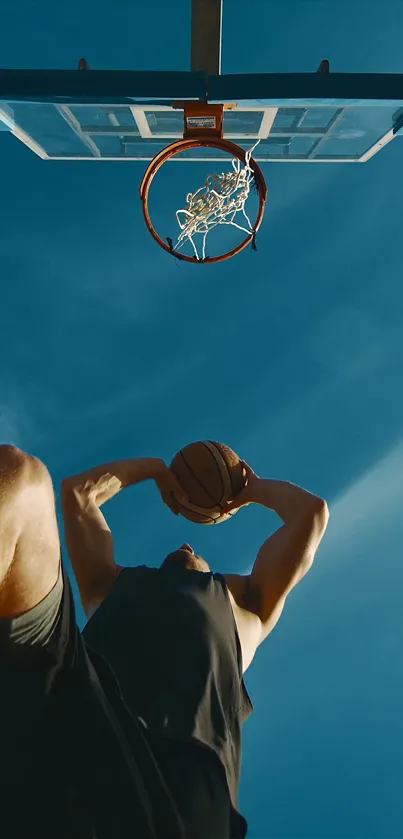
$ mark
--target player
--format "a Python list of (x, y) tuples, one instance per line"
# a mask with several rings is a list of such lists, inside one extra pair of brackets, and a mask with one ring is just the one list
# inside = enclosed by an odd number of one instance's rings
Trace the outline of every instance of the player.
[[(284, 524), (262, 544), (250, 575), (212, 573), (208, 562), (185, 543), (162, 559), (158, 567), (140, 564), (136, 548), (136, 530), (142, 525), (133, 512), (133, 542), (128, 566), (115, 565), (112, 535), (100, 507), (123, 488), (153, 478), (164, 502), (177, 514), (175, 496), (181, 500), (182, 491), (168, 467), (158, 458), (137, 458), (105, 464), (62, 481), (61, 496), (66, 544), (88, 622), (83, 632), (86, 651), (133, 752), (137, 750), (131, 733), (138, 728), (162, 777), (161, 789), (166, 791), (184, 835), (197, 839), (244, 839), (248, 823), (239, 812), (237, 800), (241, 749), (241, 726), (253, 708), (242, 677), (260, 645), (279, 620), (288, 594), (310, 569), (330, 515), (324, 500), (290, 483), (260, 478), (244, 463), (246, 485), (238, 497), (225, 505), (226, 512), (254, 502), (276, 511)], [(68, 670), (59, 699), (67, 692), (75, 658), (65, 654), (70, 640), (75, 638), (75, 648), (81, 649), (75, 621), (64, 622), (67, 580), (61, 560), (52, 483), (46, 467), (37, 459), (11, 446), (0, 446), (0, 621), (1, 661), (16, 662), (25, 675), (25, 689), (29, 691), (33, 656), (53, 651), (55, 667)], [(99, 806), (108, 807), (108, 796), (119, 815), (113, 783), (106, 787)], [(88, 819), (98, 839), (100, 820), (90, 801)], [(166, 819), (150, 827), (157, 837), (169, 836)], [(148, 819), (157, 819), (162, 810), (157, 801)], [(137, 768), (145, 774), (145, 765), (136, 752)], [(102, 742), (93, 748), (102, 755)], [(153, 795), (154, 785), (148, 786), (148, 794)]]

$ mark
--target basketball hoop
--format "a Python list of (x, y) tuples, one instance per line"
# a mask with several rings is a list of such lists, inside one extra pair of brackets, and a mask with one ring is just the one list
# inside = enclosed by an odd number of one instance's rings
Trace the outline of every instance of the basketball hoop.
[[(140, 185), (140, 195), (146, 226), (156, 242), (167, 252), (179, 259), (189, 262), (219, 262), (234, 256), (255, 241), (264, 213), (267, 189), (262, 171), (251, 155), (257, 143), (248, 152), (222, 136), (223, 105), (211, 105), (199, 102), (177, 103), (175, 107), (183, 107), (185, 116), (184, 138), (175, 141), (157, 153), (147, 168)], [(155, 229), (150, 216), (148, 204), (150, 186), (156, 173), (165, 162), (179, 153), (196, 147), (212, 147), (228, 153), (232, 158), (232, 172), (209, 175), (202, 187), (187, 195), (187, 207), (175, 212), (180, 231), (176, 247), (170, 239), (163, 240)], [(205, 256), (206, 237), (212, 228), (221, 224), (231, 225), (248, 234), (237, 246), (220, 255), (211, 257)], [(244, 205), (249, 195), (251, 186), (256, 188), (259, 204), (254, 224), (249, 221)], [(179, 249), (187, 239), (191, 242), (195, 255), (191, 256), (181, 253)], [(202, 258), (199, 257), (193, 238), (197, 234), (203, 234)], [(242, 213), (248, 227), (238, 225), (234, 219), (237, 213)]]

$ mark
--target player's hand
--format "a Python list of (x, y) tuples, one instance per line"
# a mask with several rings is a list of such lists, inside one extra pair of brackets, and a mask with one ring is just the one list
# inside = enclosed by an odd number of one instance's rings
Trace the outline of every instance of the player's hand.
[(238, 509), (243, 506), (246, 506), (252, 502), (253, 498), (253, 489), (255, 482), (259, 480), (259, 478), (250, 466), (246, 462), (242, 460), (243, 474), (245, 481), (245, 485), (241, 491), (233, 499), (226, 502), (222, 508), (222, 513), (228, 513)]
[(188, 497), (178, 482), (174, 474), (168, 466), (161, 460), (153, 477), (160, 493), (162, 500), (171, 510), (177, 516), (179, 512), (179, 510), (176, 499), (180, 502), (184, 502), (188, 501)]

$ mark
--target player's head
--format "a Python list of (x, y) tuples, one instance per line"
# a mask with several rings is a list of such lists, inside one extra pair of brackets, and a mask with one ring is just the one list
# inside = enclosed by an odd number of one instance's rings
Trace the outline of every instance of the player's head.
[(210, 568), (205, 560), (194, 552), (190, 544), (184, 543), (176, 550), (167, 555), (161, 565), (161, 567), (171, 565), (186, 568), (203, 572), (210, 572)]

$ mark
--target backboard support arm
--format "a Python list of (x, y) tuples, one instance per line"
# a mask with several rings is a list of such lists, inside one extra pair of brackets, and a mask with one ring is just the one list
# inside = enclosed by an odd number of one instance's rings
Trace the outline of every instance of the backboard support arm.
[(192, 0), (191, 19), (191, 71), (200, 71), (212, 75), (221, 75), (222, 20), (222, 14), (223, 0)]

